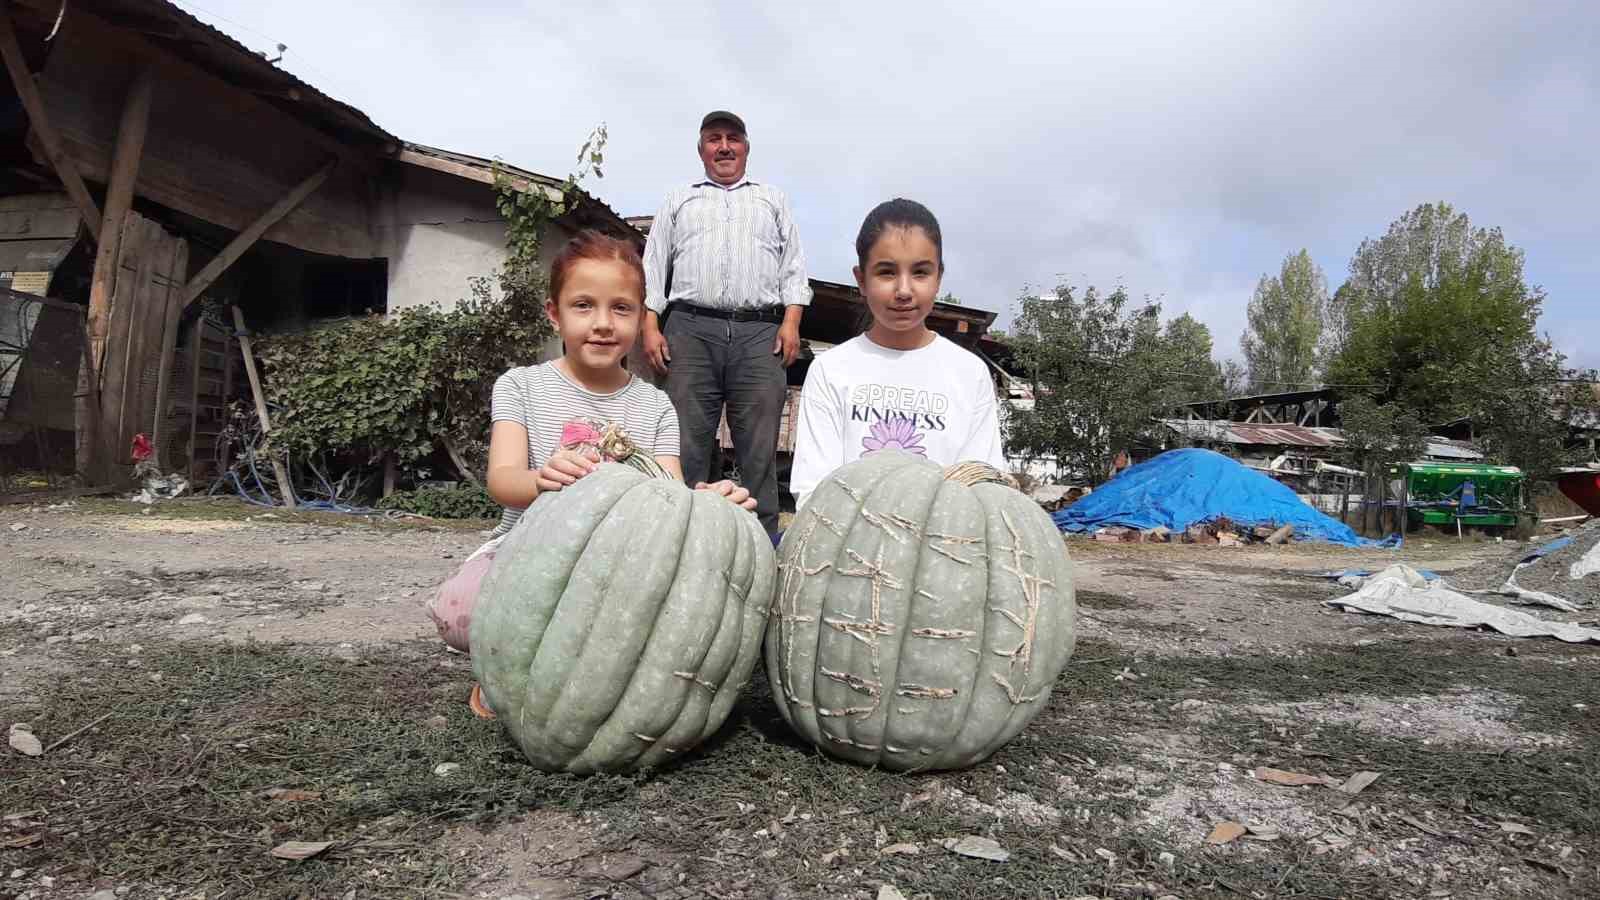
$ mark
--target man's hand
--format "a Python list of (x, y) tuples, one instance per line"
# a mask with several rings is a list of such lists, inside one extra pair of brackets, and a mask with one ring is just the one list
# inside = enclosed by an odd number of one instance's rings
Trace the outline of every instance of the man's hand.
[(776, 355), (781, 354), (783, 365), (788, 368), (794, 361), (798, 354), (800, 347), (799, 321), (790, 322), (787, 317), (784, 323), (780, 326), (772, 352)]
[(667, 340), (659, 327), (659, 317), (655, 312), (651, 311), (646, 313), (643, 329), (643, 346), (648, 360), (654, 370), (661, 375), (666, 375), (671, 358)]
[(600, 461), (599, 455), (590, 450), (582, 453), (571, 450), (562, 450), (555, 453), (537, 473), (537, 485), (540, 493), (561, 490), (564, 486), (569, 486), (596, 469)]
[(749, 490), (736, 484), (730, 480), (724, 480), (711, 484), (701, 482), (696, 484), (696, 490), (704, 490), (719, 494), (727, 498), (731, 502), (749, 511), (755, 511), (758, 502), (751, 495)]

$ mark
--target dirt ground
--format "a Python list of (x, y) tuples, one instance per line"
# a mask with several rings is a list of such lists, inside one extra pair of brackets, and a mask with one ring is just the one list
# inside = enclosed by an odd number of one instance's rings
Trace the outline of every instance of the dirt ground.
[[(898, 776), (826, 760), (785, 730), (759, 677), (720, 736), (674, 769), (628, 777), (573, 778), (532, 772), (494, 727), (466, 710), (471, 665), (436, 641), (420, 604), (480, 542), (486, 525), (271, 513), (226, 502), (176, 501), (152, 509), (115, 501), (82, 501), (52, 508), (0, 507), (0, 729), (24, 721), (45, 751), (36, 757), (0, 747), (0, 898), (287, 897), (659, 898), (876, 897), (1583, 897), (1600, 895), (1600, 648), (1417, 625), (1331, 610), (1321, 602), (1347, 592), (1315, 573), (1404, 562), (1450, 575), (1501, 565), (1511, 548), (1499, 543), (1413, 540), (1403, 551), (1267, 546), (1111, 545), (1071, 540), (1080, 609), (1079, 647), (1046, 712), (988, 763), (964, 772)], [(962, 855), (945, 844), (969, 834), (997, 842), (1004, 861)], [(287, 841), (333, 842), (306, 860), (276, 859), (267, 852)], [(1378, 778), (1357, 794), (1337, 789), (1360, 771)], [(1250, 829), (1226, 844), (1210, 840), (1225, 822)], [(1313, 777), (1291, 787), (1269, 769)]]

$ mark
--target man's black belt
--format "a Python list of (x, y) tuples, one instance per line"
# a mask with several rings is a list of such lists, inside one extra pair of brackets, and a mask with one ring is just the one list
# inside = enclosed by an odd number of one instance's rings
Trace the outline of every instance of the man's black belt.
[(673, 307), (678, 308), (696, 315), (732, 321), (754, 321), (782, 323), (785, 311), (779, 306), (769, 306), (756, 308), (722, 309), (704, 306), (678, 301), (673, 303)]

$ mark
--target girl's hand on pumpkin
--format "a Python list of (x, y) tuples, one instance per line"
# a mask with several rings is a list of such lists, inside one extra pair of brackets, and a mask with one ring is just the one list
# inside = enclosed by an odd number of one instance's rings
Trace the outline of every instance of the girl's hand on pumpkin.
[(579, 452), (571, 450), (561, 450), (553, 454), (547, 462), (537, 473), (538, 492), (560, 491), (563, 487), (572, 485), (580, 478), (596, 469), (600, 460), (598, 455), (592, 451)]
[(711, 484), (701, 482), (696, 485), (696, 490), (706, 490), (722, 495), (730, 501), (744, 509), (752, 511), (756, 509), (757, 503), (750, 493), (748, 489), (738, 485), (730, 480), (724, 480)]

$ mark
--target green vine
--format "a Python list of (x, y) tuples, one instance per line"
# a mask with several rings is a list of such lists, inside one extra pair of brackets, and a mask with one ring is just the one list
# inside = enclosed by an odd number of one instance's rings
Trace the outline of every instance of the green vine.
[(425, 475), (423, 461), (441, 447), (450, 448), (480, 472), (489, 428), (489, 401), (495, 379), (509, 367), (530, 364), (553, 332), (543, 312), (548, 280), (540, 259), (543, 241), (554, 221), (570, 212), (585, 196), (578, 184), (590, 172), (599, 177), (606, 132), (602, 123), (583, 145), (577, 171), (556, 188), (514, 180), (496, 166), (496, 206), (507, 225), (507, 257), (501, 270), (471, 280), (468, 297), (447, 311), (436, 304), (409, 308), (392, 315), (351, 319), (297, 334), (268, 336), (259, 342), (268, 398), (274, 409), (272, 449), (301, 459), (336, 455), (355, 465), (375, 465), (391, 452), (404, 471)]

